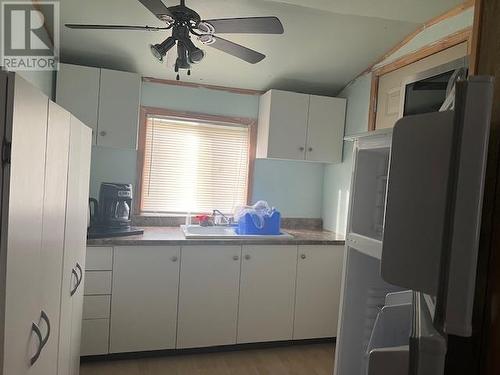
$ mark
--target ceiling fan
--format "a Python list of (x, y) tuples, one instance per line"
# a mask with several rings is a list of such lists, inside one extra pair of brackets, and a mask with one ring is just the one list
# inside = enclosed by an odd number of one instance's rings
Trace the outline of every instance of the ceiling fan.
[[(191, 65), (200, 62), (205, 56), (205, 52), (196, 46), (191, 39), (191, 34), (195, 36), (202, 44), (222, 51), (252, 64), (256, 64), (265, 58), (264, 54), (222, 38), (214, 34), (235, 33), (276, 34), (283, 34), (284, 30), (281, 21), (276, 17), (259, 17), (237, 18), (202, 20), (199, 14), (185, 5), (185, 0), (180, 0), (180, 5), (168, 7), (160, 0), (138, 0), (160, 20), (166, 23), (165, 27), (119, 25), (69, 24), (64, 26), (74, 29), (128, 30), (151, 31), (157, 32), (172, 29), (172, 34), (161, 43), (150, 46), (153, 56), (162, 62), (168, 51), (177, 45), (177, 57), (175, 65), (175, 73), (184, 68), (190, 76)], [(179, 73), (176, 80), (180, 80)]]

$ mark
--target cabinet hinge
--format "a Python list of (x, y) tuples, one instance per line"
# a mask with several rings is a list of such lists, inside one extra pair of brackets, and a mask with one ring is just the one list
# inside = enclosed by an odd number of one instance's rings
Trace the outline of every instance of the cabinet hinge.
[(8, 142), (4, 140), (2, 147), (2, 163), (5, 164), (10, 164), (11, 160), (11, 142)]

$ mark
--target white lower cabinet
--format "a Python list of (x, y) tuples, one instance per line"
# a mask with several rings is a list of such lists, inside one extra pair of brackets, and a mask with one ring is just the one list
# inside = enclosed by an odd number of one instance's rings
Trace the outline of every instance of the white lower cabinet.
[(114, 248), (110, 340), (110, 353), (171, 349), (175, 348), (179, 275), (180, 246), (124, 246)]
[(84, 319), (82, 322), (81, 354), (81, 356), (99, 355), (108, 353), (109, 331), (109, 319)]
[(249, 245), (242, 248), (242, 259), (237, 343), (243, 343), (288, 340), (292, 340), (297, 259), (297, 245)]
[(87, 281), (84, 303), (81, 352), (82, 356), (171, 349), (197, 348), (260, 342), (336, 337), (344, 247), (331, 245), (202, 245), (183, 246), (152, 246), (90, 247), (87, 252), (88, 266), (85, 273)]
[(301, 245), (298, 252), (297, 279), (295, 307), (294, 330), (293, 339), (304, 339), (328, 337), (336, 337), (340, 298), (340, 288), (342, 276), (344, 246)]
[(241, 253), (241, 246), (184, 246), (182, 250), (179, 298), (177, 348), (207, 347), (211, 346), (235, 344), (236, 340)]

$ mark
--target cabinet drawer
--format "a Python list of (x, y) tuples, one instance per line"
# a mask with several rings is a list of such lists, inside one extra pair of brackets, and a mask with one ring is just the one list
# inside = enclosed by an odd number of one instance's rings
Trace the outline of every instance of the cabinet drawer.
[(83, 319), (109, 319), (110, 315), (110, 311), (111, 295), (97, 295), (95, 296), (84, 296), (83, 315)]
[(81, 347), (80, 356), (99, 355), (108, 354), (109, 350), (109, 319), (95, 319), (91, 320), (83, 320), (82, 323)]
[(87, 247), (86, 258), (86, 271), (107, 271), (112, 270), (113, 251), (113, 247)]
[(112, 275), (112, 271), (86, 271), (85, 274), (85, 284), (84, 295), (107, 295), (111, 294)]

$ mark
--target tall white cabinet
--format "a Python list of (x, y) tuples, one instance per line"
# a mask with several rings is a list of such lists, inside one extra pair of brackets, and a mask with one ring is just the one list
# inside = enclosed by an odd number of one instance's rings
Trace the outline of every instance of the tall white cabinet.
[(0, 128), (4, 137), (2, 168), (2, 202), (0, 264), (0, 369), (2, 375), (38, 374), (43, 375), (65, 374), (78, 374), (79, 339), (79, 328), (81, 324), (81, 302), (68, 314), (64, 308), (65, 300), (71, 298), (71, 289), (78, 292), (78, 286), (82, 281), (78, 275), (71, 278), (74, 265), (68, 267), (67, 259), (78, 256), (78, 262), (84, 265), (85, 253), (86, 218), (90, 164), (91, 130), (76, 120), (71, 120), (71, 115), (17, 75), (10, 73), (0, 73), (0, 82), (3, 88), (0, 92)]
[(137, 74), (127, 72), (68, 64), (61, 64), (57, 75), (56, 102), (71, 112), (79, 119), (92, 128), (93, 132), (92, 141), (94, 145), (117, 148), (130, 149), (137, 149), (137, 144), (139, 111), (141, 92), (141, 77)]
[(270, 90), (261, 96), (259, 107), (259, 120), (256, 153), (257, 158), (264, 158), (294, 160), (329, 163), (341, 163), (346, 107), (346, 99), (340, 98), (319, 96), (276, 90)]

